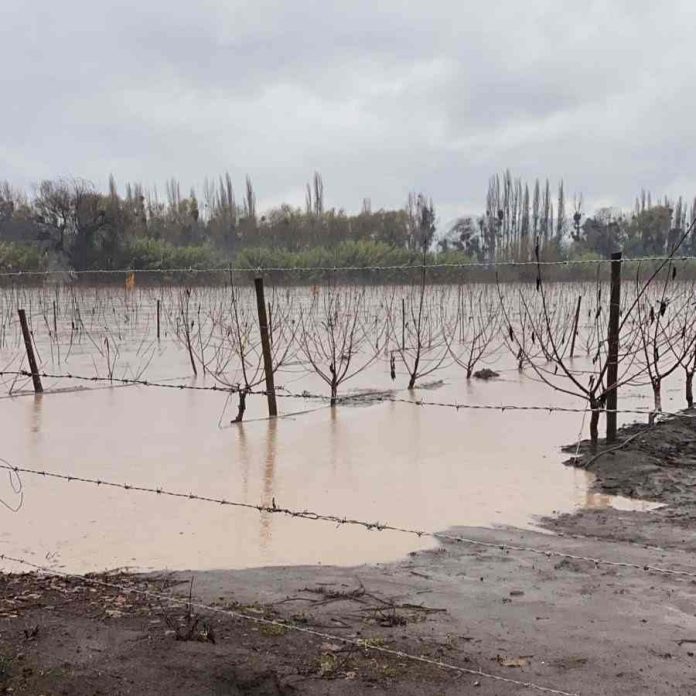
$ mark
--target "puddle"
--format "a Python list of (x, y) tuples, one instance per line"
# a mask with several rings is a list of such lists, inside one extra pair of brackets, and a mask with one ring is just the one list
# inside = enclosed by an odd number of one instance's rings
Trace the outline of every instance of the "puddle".
[(617, 510), (626, 511), (648, 512), (663, 508), (664, 504), (655, 502), (633, 499), (622, 496), (613, 496), (594, 492), (587, 495), (587, 503), (583, 507), (590, 509), (605, 509), (612, 508)]
[[(560, 447), (577, 440), (584, 414), (439, 408), (386, 401), (332, 409), (314, 400), (279, 398), (282, 418), (268, 421), (263, 397), (249, 396), (244, 424), (231, 424), (237, 402), (220, 393), (136, 387), (66, 390), (65, 380), (44, 379), (46, 395), (0, 399), (0, 456), (15, 465), (264, 505), (291, 508), (433, 531), (461, 525), (535, 527), (535, 518), (585, 507), (615, 506), (620, 509), (655, 509), (653, 504), (592, 493), (589, 473), (563, 466)], [(127, 566), (143, 569), (209, 569), (291, 564), (355, 564), (395, 560), (429, 543), (414, 536), (289, 518), (278, 515), (23, 475), (24, 504), (17, 514), (1, 508), (0, 550), (15, 552), (77, 572)], [(451, 365), (423, 381), (443, 383), (413, 393), (413, 399), (471, 404), (515, 404), (583, 407), (581, 403), (517, 372), (511, 359), (501, 351), (495, 364), (502, 377), (491, 381), (465, 380), (462, 369)], [(142, 307), (139, 323), (132, 319), (123, 330), (117, 373), (132, 376), (148, 359), (147, 379), (169, 379), (203, 386), (215, 383), (209, 377), (191, 381), (187, 352), (169, 335), (158, 345), (152, 341), (153, 326)], [(62, 350), (61, 365), (42, 333), (37, 331), (37, 344), (46, 369), (77, 374), (104, 374), (104, 359), (88, 341)], [(403, 368), (397, 370), (397, 381), (390, 380), (388, 355), (346, 385), (345, 391), (376, 390), (409, 400)], [(326, 386), (298, 360), (278, 373), (275, 382), (294, 392), (326, 392)], [(11, 343), (0, 351), (0, 365), (17, 364), (22, 351)], [(0, 477), (0, 498), (12, 503), (13, 489)], [(627, 404), (644, 406), (637, 393)], [(666, 393), (665, 409), (675, 409)]]

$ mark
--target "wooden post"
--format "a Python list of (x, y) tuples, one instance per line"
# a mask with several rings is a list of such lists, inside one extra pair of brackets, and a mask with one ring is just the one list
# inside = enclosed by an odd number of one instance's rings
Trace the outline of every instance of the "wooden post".
[(574, 351), (576, 338), (578, 330), (579, 316), (580, 316), (582, 295), (579, 295), (578, 299), (574, 321), (572, 333), (571, 345), (570, 352), (570, 358), (574, 357)]
[(263, 277), (255, 277), (255, 284), (256, 296), (263, 357), (265, 378), (269, 416), (277, 416), (277, 409), (272, 361), (271, 349), (269, 337), (268, 323), (264, 293)]
[(156, 304), (156, 311), (157, 333), (157, 339), (159, 342), (160, 338), (160, 301), (161, 300), (157, 299)]
[(607, 374), (607, 393), (606, 406), (607, 410), (606, 429), (606, 443), (615, 443), (617, 431), (617, 416), (616, 412), (618, 400), (617, 395), (618, 367), (621, 276), (622, 252), (611, 253), (611, 282), (609, 316), (608, 339)]
[(463, 308), (462, 287), (460, 283), (459, 287), (458, 298), (458, 307), (459, 329), (459, 342), (462, 343), (464, 342), (463, 315)]
[(401, 348), (403, 352), (405, 349), (405, 300), (406, 299), (402, 298), (402, 341)]
[(267, 304), (268, 319), (269, 333), (269, 338), (270, 346), (273, 347), (273, 324), (272, 309), (270, 301)]
[(54, 336), (57, 341), (57, 316), (56, 303), (54, 299), (53, 302), (53, 318)]
[(42, 393), (43, 389), (38, 370), (33, 348), (31, 335), (29, 329), (24, 309), (18, 309), (18, 313), (24, 341), (35, 393)]

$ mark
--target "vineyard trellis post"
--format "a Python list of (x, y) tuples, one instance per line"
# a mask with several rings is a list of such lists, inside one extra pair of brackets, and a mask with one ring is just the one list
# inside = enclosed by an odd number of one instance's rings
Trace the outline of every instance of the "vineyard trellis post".
[(401, 343), (402, 349), (405, 349), (405, 331), (406, 319), (405, 317), (406, 313), (405, 304), (405, 300), (403, 297), (401, 301), (402, 309), (401, 315), (402, 317), (402, 341)]
[(577, 303), (573, 326), (570, 351), (570, 357), (573, 358), (574, 356), (574, 352), (576, 339), (578, 332), (578, 326), (580, 313), (581, 309), (582, 295), (579, 295)]
[(159, 342), (160, 338), (160, 299), (157, 299), (156, 304), (156, 329), (157, 339)]
[(43, 389), (34, 353), (31, 334), (27, 322), (25, 310), (21, 308), (18, 311), (19, 318), (27, 355), (35, 393), (42, 393)]
[(264, 285), (263, 278), (259, 276), (254, 279), (256, 296), (263, 357), (264, 370), (269, 416), (277, 416), (277, 407), (274, 383), (273, 365), (272, 358), (268, 322), (264, 292)]
[(617, 392), (618, 370), (619, 336), (622, 252), (613, 252), (611, 256), (610, 304), (609, 311), (607, 373), (607, 393), (606, 404), (607, 408), (606, 423), (606, 443), (615, 443), (617, 432), (617, 409), (618, 397)]

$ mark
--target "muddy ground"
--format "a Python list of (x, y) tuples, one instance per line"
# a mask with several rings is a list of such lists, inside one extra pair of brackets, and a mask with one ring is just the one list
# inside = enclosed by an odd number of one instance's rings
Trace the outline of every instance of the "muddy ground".
[[(696, 550), (696, 411), (686, 411), (681, 416), (664, 421), (651, 428), (643, 423), (622, 428), (617, 447), (610, 447), (593, 455), (588, 442), (582, 442), (578, 457), (572, 456), (566, 461), (566, 465), (585, 468), (595, 475), (595, 489), (599, 492), (652, 501), (664, 505), (661, 509), (649, 512), (622, 512), (614, 510), (590, 510), (545, 521), (545, 525), (555, 531), (631, 541), (690, 550)], [(576, 447), (572, 445), (565, 450), (575, 456)]]
[[(450, 533), (497, 544), (491, 548), (447, 541), (438, 549), (415, 553), (398, 563), (350, 568), (298, 567), (138, 576), (113, 574), (81, 580), (20, 575), (0, 575), (0, 694), (104, 694), (203, 695), (353, 694), (500, 695), (546, 693), (524, 683), (570, 694), (695, 694), (696, 686), (696, 420), (679, 417), (649, 429), (637, 425), (620, 432), (621, 447), (596, 458), (585, 444), (570, 464), (587, 467), (597, 475), (596, 490), (658, 501), (665, 507), (649, 513), (602, 510), (544, 520), (543, 525), (557, 534), (506, 529), (455, 528)], [(454, 671), (373, 650), (382, 646), (511, 680)], [(629, 567), (498, 548), (503, 543), (639, 566)], [(185, 605), (190, 591), (194, 601), (261, 619), (261, 623)], [(693, 572), (693, 577), (644, 570), (644, 565)], [(326, 635), (316, 635), (285, 628), (283, 622)], [(177, 607), (155, 595), (180, 597)], [(337, 636), (362, 644), (345, 644)]]

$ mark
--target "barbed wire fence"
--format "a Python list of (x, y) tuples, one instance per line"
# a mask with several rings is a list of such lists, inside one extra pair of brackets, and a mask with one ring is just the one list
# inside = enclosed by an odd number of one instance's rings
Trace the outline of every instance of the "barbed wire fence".
[(625, 561), (586, 556), (546, 549), (541, 549), (529, 546), (483, 541), (464, 536), (398, 526), (379, 521), (372, 522), (331, 514), (326, 514), (308, 510), (296, 510), (277, 505), (274, 498), (271, 505), (265, 505), (201, 495), (190, 492), (173, 491), (163, 487), (154, 487), (115, 482), (107, 479), (100, 479), (16, 466), (0, 458), (0, 467), (16, 475), (27, 474), (67, 483), (82, 483), (104, 488), (117, 489), (124, 492), (145, 493), (162, 497), (213, 504), (217, 506), (236, 508), (306, 520), (330, 523), (338, 527), (345, 526), (361, 527), (368, 531), (385, 531), (406, 534), (422, 538), (427, 537), (435, 540), (507, 552), (514, 552), (545, 557), (588, 562), (598, 567), (603, 566), (622, 568), (666, 575), (696, 578), (696, 572), (678, 569), (672, 569), (650, 564), (638, 564)]
[[(416, 397), (411, 399), (395, 397), (386, 392), (368, 392), (344, 395), (334, 399), (337, 405), (355, 403), (378, 403), (385, 402), (409, 404), (413, 406), (449, 408), (457, 411), (478, 410), (505, 412), (526, 411), (550, 413), (586, 413), (588, 408), (578, 408), (548, 405), (492, 404), (473, 404), (427, 400)], [(121, 384), (127, 386), (138, 386), (167, 389), (178, 391), (196, 391), (234, 394), (244, 391), (249, 395), (266, 396), (268, 392), (262, 389), (247, 389), (237, 386), (179, 384), (129, 378), (106, 377), (38, 372), (40, 377), (50, 379), (60, 379), (110, 384)], [(276, 386), (276, 396), (282, 398), (311, 400), (329, 402), (332, 398), (325, 395), (306, 391), (300, 392), (288, 392), (281, 386)], [(649, 416), (654, 412), (649, 409), (610, 409), (602, 407), (596, 410), (602, 413), (613, 413)], [(681, 411), (661, 411), (658, 416), (664, 418), (672, 417), (687, 418), (695, 418), (696, 414), (692, 414)], [(24, 370), (0, 371), (0, 377), (11, 376), (32, 377), (32, 372)]]
[[(298, 266), (216, 266), (200, 268), (195, 267), (163, 268), (88, 269), (80, 270), (56, 270), (8, 271), (0, 272), (0, 277), (75, 277), (91, 275), (127, 275), (135, 273), (150, 274), (166, 274), (235, 273), (239, 274), (260, 273), (295, 272), (299, 273), (312, 272), (332, 272), (392, 271), (454, 269), (478, 268), (491, 269), (498, 267), (517, 267), (556, 266), (561, 267), (602, 265), (611, 263), (611, 259), (596, 258), (588, 259), (508, 261), (502, 260), (486, 262), (415, 263), (411, 264), (383, 265), (376, 264), (372, 265)], [(668, 261), (681, 262), (696, 261), (696, 256), (686, 255), (674, 255), (666, 256), (656, 255), (640, 257), (623, 257), (623, 263), (647, 263)]]

